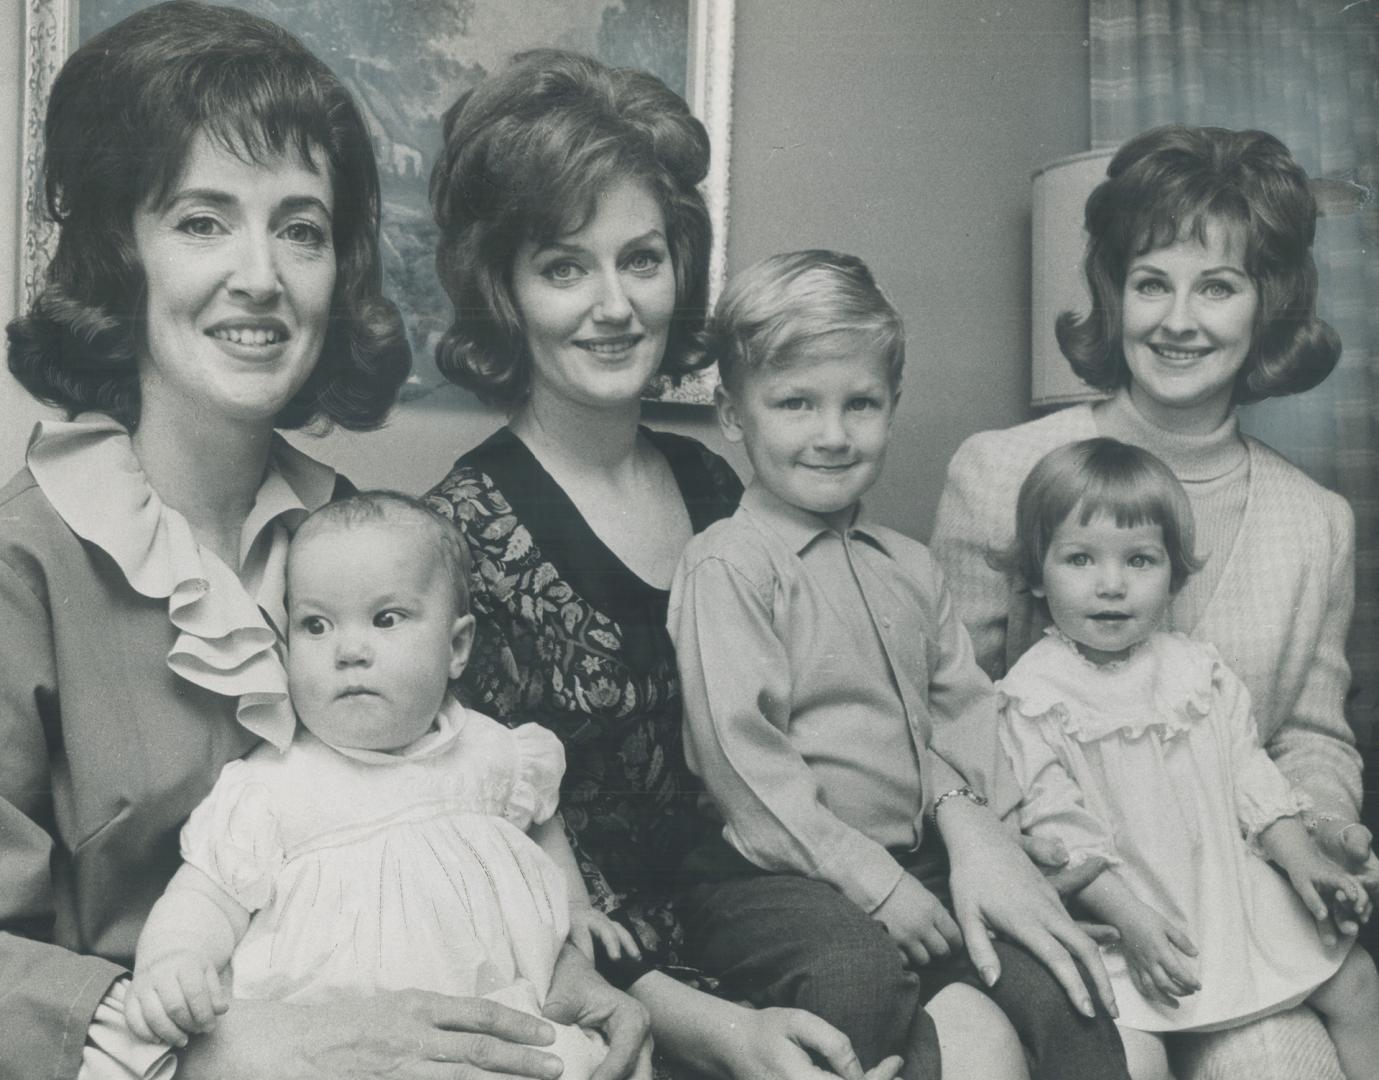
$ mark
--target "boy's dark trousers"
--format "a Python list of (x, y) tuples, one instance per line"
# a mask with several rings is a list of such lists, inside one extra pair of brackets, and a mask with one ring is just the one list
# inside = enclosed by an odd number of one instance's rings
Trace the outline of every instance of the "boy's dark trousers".
[[(828, 884), (796, 876), (764, 873), (721, 840), (694, 853), (685, 865), (689, 884), (683, 910), (688, 958), (721, 981), (723, 993), (759, 1006), (794, 1006), (818, 1015), (848, 1036), (865, 1069), (896, 1053), (904, 1057), (906, 1080), (939, 1080), (941, 1070), (936, 1030), (923, 1005), (950, 983), (966, 983), (990, 997), (1009, 1019), (1030, 1056), (1032, 1080), (1130, 1080), (1120, 1036), (1108, 1016), (1090, 1020), (1078, 1013), (1053, 975), (1020, 945), (1000, 940), (993, 943), (1002, 967), (996, 986), (987, 988), (964, 952), (914, 971), (881, 924)], [(903, 866), (951, 910), (946, 853), (937, 839), (927, 839), (918, 852), (898, 856)]]

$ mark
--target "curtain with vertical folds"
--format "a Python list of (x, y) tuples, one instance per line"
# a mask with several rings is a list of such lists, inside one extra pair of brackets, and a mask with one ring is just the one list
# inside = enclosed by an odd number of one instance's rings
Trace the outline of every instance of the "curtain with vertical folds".
[(1286, 143), (1314, 181), (1322, 211), (1315, 248), (1320, 284), (1319, 313), (1337, 329), (1345, 346), (1341, 362), (1327, 382), (1307, 393), (1242, 409), (1243, 427), (1284, 454), (1320, 482), (1347, 497), (1355, 511), (1357, 531), (1357, 607), (1350, 640), (1354, 682), (1349, 713), (1359, 738), (1379, 744), (1379, 0), (1089, 0), (1092, 147), (1113, 147), (1147, 128), (1170, 122), (1268, 130)]

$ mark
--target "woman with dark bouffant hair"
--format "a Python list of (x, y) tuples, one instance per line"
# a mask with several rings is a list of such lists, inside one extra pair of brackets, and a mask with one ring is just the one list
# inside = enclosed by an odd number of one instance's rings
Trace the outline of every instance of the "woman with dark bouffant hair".
[(1249, 348), (1230, 385), (1232, 406), (1310, 390), (1332, 373), (1342, 348), (1334, 329), (1316, 316), (1317, 274), (1311, 251), (1318, 211), (1304, 172), (1281, 142), (1264, 132), (1169, 126), (1127, 142), (1108, 166), (1108, 179), (1094, 190), (1086, 205), (1085, 224), (1089, 239), (1084, 270), (1093, 300), (1089, 315), (1062, 312), (1055, 325), (1059, 343), (1075, 372), (1090, 385), (1111, 394), (1131, 384), (1133, 376), (1123, 335), (1126, 278), (1135, 259), (1189, 238), (1205, 248), (1208, 226), (1227, 226), (1238, 249), (1233, 252), (1257, 292)]
[[(379, 186), (369, 133), (350, 95), (329, 69), (279, 26), (241, 11), (178, 0), (142, 10), (82, 45), (59, 72), (46, 114), (45, 193), (60, 238), (44, 289), (26, 316), (9, 325), (9, 367), (31, 394), (66, 414), (35, 429), (24, 468), (0, 492), (0, 623), (7, 633), (0, 694), (0, 969), (6, 985), (0, 1039), (7, 1078), (166, 1076), (171, 1048), (135, 1039), (123, 1016), (129, 971), (142, 923), (179, 865), (179, 829), (228, 762), (243, 755), (268, 729), (295, 724), (280, 649), (286, 634), (283, 569), (290, 530), (343, 486), (333, 471), (290, 446), (275, 430), (313, 425), (368, 429), (382, 423), (411, 364), (399, 313), (380, 293)], [(437, 1074), (443, 1068), (553, 1078), (560, 1060), (540, 1051), (554, 1033), (543, 1021), (485, 1001), (408, 991), (324, 1004), (235, 1000), (214, 1031), (179, 1051), (178, 1074), (283, 1078)], [(576, 965), (558, 973), (547, 1003), (611, 1034), (609, 1077), (629, 1074), (645, 1031), (636, 1004)]]
[(708, 173), (708, 136), (683, 101), (655, 77), (640, 71), (608, 69), (587, 57), (548, 49), (520, 54), (506, 71), (478, 85), (445, 113), (443, 150), (431, 180), (432, 203), (439, 228), (438, 273), (454, 305), (455, 321), (437, 349), (436, 361), (444, 376), (488, 402), (516, 410), (530, 397), (535, 371), (520, 305), (511, 277), (513, 252), (525, 241), (550, 243), (589, 224), (601, 196), (626, 180), (642, 187), (658, 211), (667, 280), (675, 291), (654, 371), (676, 377), (706, 365), (694, 342), (706, 314), (712, 233), (708, 212), (698, 186)]
[[(932, 542), (984, 669), (1000, 678), (1047, 626), (1041, 606), (991, 556), (1012, 547), (1017, 490), (1036, 461), (1056, 446), (1102, 435), (1147, 449), (1167, 463), (1190, 497), (1203, 566), (1173, 598), (1170, 627), (1216, 646), (1250, 690), (1261, 741), (1311, 806), (1305, 819), (1325, 852), (1379, 890), (1379, 868), (1368, 829), (1358, 822), (1362, 766), (1343, 707), (1351, 675), (1343, 652), (1354, 601), (1354, 521), (1348, 504), (1237, 427), (1237, 405), (1310, 389), (1332, 372), (1341, 351), (1336, 332), (1316, 315), (1317, 276), (1311, 250), (1318, 210), (1305, 174), (1284, 145), (1268, 133), (1170, 125), (1145, 132), (1121, 146), (1085, 207), (1091, 313), (1058, 317), (1058, 340), (1075, 371), (1109, 399), (1067, 409), (1005, 431), (981, 433), (966, 440), (950, 464)], [(1181, 1066), (1185, 1076), (1339, 1077), (1335, 1059), (1312, 1013), (1300, 1009), (1197, 1042), (1201, 1058)], [(1330, 918), (1318, 927), (1324, 939), (1339, 932)]]
[[(266, 21), (172, 3), (130, 18), (101, 36), (107, 50), (84, 46), (65, 65), (51, 96), (45, 127), (44, 187), (48, 212), (60, 229), (44, 287), (29, 313), (9, 326), (9, 369), (32, 395), (68, 413), (101, 412), (133, 431), (140, 427), (140, 351), (148, 346), (146, 327), (153, 284), (141, 257), (135, 218), (140, 208), (170, 200), (194, 149), (203, 142), (257, 166), (287, 155), (327, 178), (333, 195), (328, 242), (334, 278), (324, 324), (304, 380), (273, 417), (275, 429), (298, 429), (318, 420), (361, 431), (382, 423), (410, 366), (410, 353), (397, 309), (381, 295), (381, 266), (378, 248), (379, 186), (371, 139), (347, 91), (324, 66), (281, 29)], [(268, 58), (290, 47), (299, 54), (279, 73)], [(193, 227), (218, 232), (209, 219)]]
[(561, 736), (567, 756), (560, 806), (589, 890), (593, 910), (571, 911), (572, 938), (598, 956), (603, 970), (647, 1007), (658, 1051), (702, 1075), (757, 1080), (864, 1075), (847, 1040), (823, 1020), (796, 1009), (751, 1010), (710, 995), (683, 964), (675, 899), (680, 863), (713, 827), (696, 810), (700, 789), (684, 762), (679, 682), (666, 622), (671, 575), (689, 536), (732, 512), (742, 488), (728, 464), (695, 441), (640, 426), (640, 396), (657, 374), (678, 375), (702, 363), (692, 345), (705, 317), (711, 225), (698, 186), (708, 172), (709, 139), (682, 99), (653, 77), (562, 51), (524, 53), (460, 98), (444, 116), (444, 144), (430, 183), (440, 233), (438, 272), (454, 304), (454, 325), (437, 350), (438, 365), (451, 380), (510, 411), (507, 425), (460, 458), (429, 499), (462, 530), (472, 559), (476, 643), (459, 686), (466, 701), (511, 725), (537, 721)]

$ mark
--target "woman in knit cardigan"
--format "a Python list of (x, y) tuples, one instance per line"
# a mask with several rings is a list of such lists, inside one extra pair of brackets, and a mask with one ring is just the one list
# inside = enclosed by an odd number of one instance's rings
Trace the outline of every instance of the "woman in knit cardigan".
[[(1017, 490), (1036, 461), (1058, 445), (1102, 434), (1146, 448), (1167, 462), (1190, 496), (1204, 568), (1177, 594), (1171, 614), (1172, 628), (1214, 644), (1251, 691), (1261, 739), (1286, 775), (1314, 804), (1308, 822), (1326, 851), (1379, 884), (1369, 831), (1359, 823), (1361, 761), (1342, 708), (1350, 677), (1343, 650), (1354, 601), (1354, 525), (1350, 507), (1266, 446), (1239, 433), (1235, 409), (1240, 404), (1309, 389), (1329, 375), (1341, 352), (1336, 332), (1315, 316), (1316, 272), (1310, 251), (1317, 212), (1303, 172), (1280, 141), (1262, 132), (1168, 126), (1142, 134), (1121, 147), (1085, 208), (1089, 244), (1085, 268), (1094, 304), (1085, 319), (1066, 312), (1057, 320), (1058, 341), (1077, 374), (1109, 397), (1008, 429), (969, 437), (950, 463), (932, 542), (983, 668), (998, 679), (1048, 624), (1035, 599), (993, 567), (987, 556), (1011, 546)], [(1179, 1073), (1184, 1079), (1341, 1077), (1316, 1016), (1300, 1008), (1234, 1031), (1190, 1039), (1180, 1048)]]

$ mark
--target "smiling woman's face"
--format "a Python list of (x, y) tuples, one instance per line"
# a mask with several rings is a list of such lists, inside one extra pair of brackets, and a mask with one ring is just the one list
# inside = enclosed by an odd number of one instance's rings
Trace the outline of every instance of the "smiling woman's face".
[(1130, 395), (1143, 415), (1167, 430), (1203, 433), (1216, 429), (1229, 413), (1235, 380), (1250, 351), (1259, 298), (1256, 285), (1244, 270), (1244, 240), (1239, 231), (1214, 220), (1207, 223), (1203, 244), (1190, 236), (1132, 259), (1123, 292), (1122, 343), (1131, 378)]
[(596, 408), (636, 401), (662, 363), (676, 299), (676, 282), (661, 208), (645, 185), (628, 179), (610, 187), (598, 197), (593, 215), (583, 227), (545, 244), (523, 243), (517, 251), (512, 270), (512, 289), (533, 362), (532, 394)]
[(138, 358), (142, 425), (160, 417), (221, 417), (230, 421), (270, 424), (303, 384), (319, 360), (328, 324), (336, 272), (332, 233), (333, 194), (330, 176), (317, 154), (318, 169), (311, 171), (292, 153), (261, 165), (242, 160), (202, 134), (193, 139), (182, 175), (162, 204), (142, 206), (134, 215), (134, 239), (147, 284), (145, 332)]

